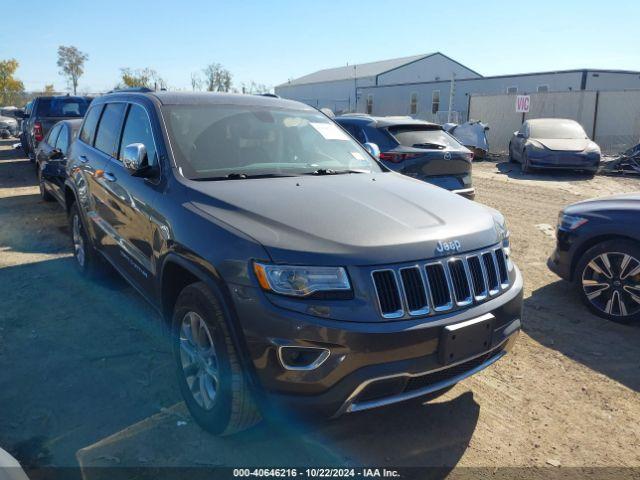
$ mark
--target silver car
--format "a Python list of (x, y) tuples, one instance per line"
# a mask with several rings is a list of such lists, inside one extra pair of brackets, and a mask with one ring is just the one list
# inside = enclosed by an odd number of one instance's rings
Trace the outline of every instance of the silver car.
[(514, 162), (520, 162), (524, 173), (531, 172), (533, 168), (558, 169), (577, 169), (595, 173), (600, 163), (601, 153), (599, 146), (589, 138), (583, 128), (578, 122), (568, 119), (540, 118), (525, 121), (519, 131), (515, 132), (509, 144), (509, 161)]

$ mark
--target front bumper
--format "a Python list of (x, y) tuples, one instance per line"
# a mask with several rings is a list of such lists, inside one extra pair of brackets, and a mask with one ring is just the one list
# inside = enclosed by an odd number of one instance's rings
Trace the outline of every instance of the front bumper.
[(580, 169), (592, 171), (597, 171), (600, 161), (600, 155), (596, 155), (586, 154), (578, 152), (574, 153), (570, 152), (544, 152), (530, 151), (528, 154), (530, 165), (534, 167), (549, 169)]
[(572, 281), (573, 275), (572, 266), (573, 268), (573, 260), (576, 256), (576, 252), (579, 246), (577, 240), (578, 238), (575, 232), (570, 232), (558, 229), (556, 233), (557, 239), (556, 247), (547, 261), (547, 265), (550, 270), (561, 278), (568, 281)]
[[(498, 297), (467, 309), (433, 317), (394, 321), (358, 322), (334, 321), (279, 308), (270, 303), (261, 292), (248, 288), (232, 289), (237, 312), (257, 379), (267, 399), (276, 407), (301, 413), (330, 417), (344, 413), (382, 406), (425, 395), (452, 385), (494, 363), (511, 348), (520, 329), (522, 302), (522, 276), (516, 268), (515, 280), (510, 288)], [(489, 314), (494, 319), (490, 344), (479, 355), (445, 366), (440, 361), (439, 342), (445, 326), (481, 317)], [(284, 368), (278, 357), (280, 346), (298, 346), (330, 349), (331, 355), (316, 368), (309, 370), (289, 370)], [(388, 392), (373, 399), (367, 392), (367, 398), (360, 396), (373, 382), (386, 389), (385, 381), (393, 378)]]

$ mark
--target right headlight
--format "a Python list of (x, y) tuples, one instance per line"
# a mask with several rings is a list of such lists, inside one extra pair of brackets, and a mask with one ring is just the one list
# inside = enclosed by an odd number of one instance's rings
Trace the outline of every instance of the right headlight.
[(272, 264), (254, 262), (254, 271), (262, 289), (269, 292), (296, 297), (308, 297), (321, 292), (343, 293), (352, 291), (346, 270), (342, 267), (306, 266), (296, 266)]
[(560, 212), (558, 219), (558, 230), (571, 231), (575, 230), (581, 226), (588, 222), (588, 219), (578, 216), (570, 215)]

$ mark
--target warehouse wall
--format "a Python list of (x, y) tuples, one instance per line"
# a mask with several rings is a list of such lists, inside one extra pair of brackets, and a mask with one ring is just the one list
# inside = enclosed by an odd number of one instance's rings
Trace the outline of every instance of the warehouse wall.
[(603, 152), (613, 154), (626, 150), (640, 141), (640, 90), (601, 92), (585, 91), (541, 93), (531, 94), (530, 113), (516, 113), (516, 97), (512, 95), (472, 95), (470, 106), (470, 116), (488, 124), (490, 128), (487, 135), (491, 153), (506, 153), (513, 133), (519, 129), (523, 121), (527, 119), (548, 117), (557, 118), (569, 118), (579, 122), (591, 138), (599, 144)]
[[(296, 85), (294, 84), (275, 87), (275, 93), (284, 98), (300, 101), (319, 108), (329, 108), (336, 112), (345, 111), (353, 111), (356, 105), (355, 94), (355, 83), (354, 79), (349, 79), (337, 81)], [(375, 81), (373, 77), (357, 78), (357, 86), (362, 87), (374, 85)]]

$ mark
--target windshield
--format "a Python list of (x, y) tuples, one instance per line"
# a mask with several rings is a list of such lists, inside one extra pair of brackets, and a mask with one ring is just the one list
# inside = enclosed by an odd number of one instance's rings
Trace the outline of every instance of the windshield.
[(419, 148), (434, 149), (457, 148), (462, 148), (461, 144), (445, 131), (426, 126), (425, 127), (413, 126), (399, 126), (388, 128), (389, 131), (401, 145)]
[(301, 111), (241, 105), (178, 105), (163, 107), (176, 159), (184, 175), (191, 179), (198, 179), (271, 175), (298, 175), (316, 173), (338, 173), (350, 171), (365, 172), (380, 172), (381, 168), (367, 153), (363, 148), (334, 123), (318, 112)]
[(576, 122), (568, 120), (553, 120), (555, 121), (533, 122), (530, 123), (530, 138), (553, 139), (585, 139), (587, 136), (584, 130), (580, 124)]
[(83, 97), (55, 97), (53, 98), (41, 98), (38, 104), (37, 116), (46, 117), (83, 117), (91, 101), (91, 99)]

